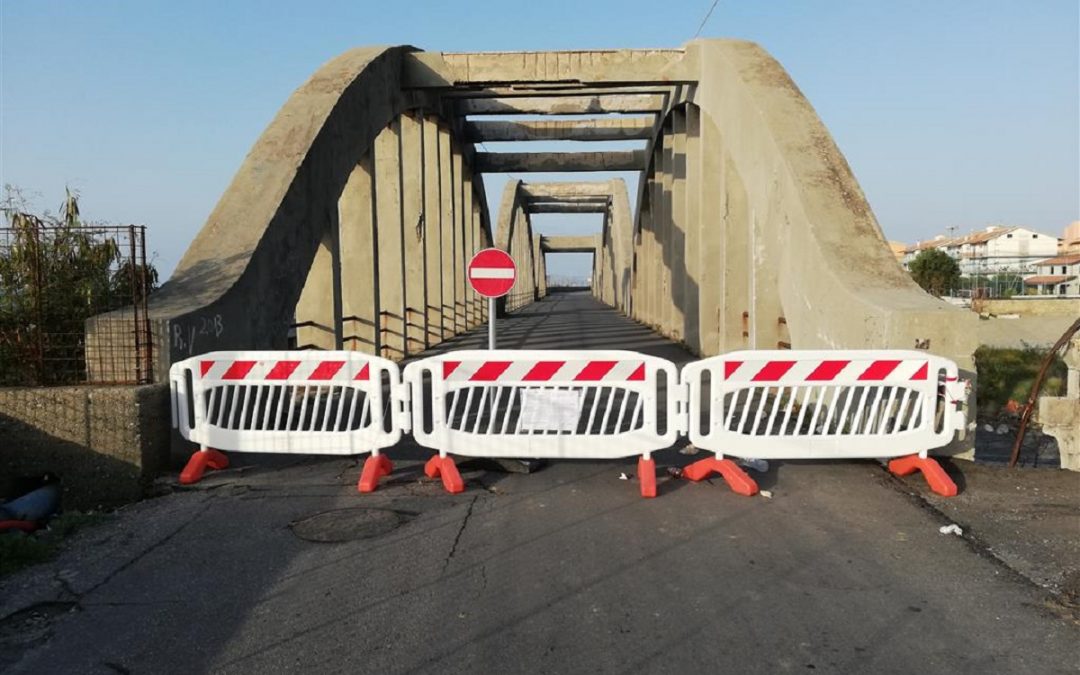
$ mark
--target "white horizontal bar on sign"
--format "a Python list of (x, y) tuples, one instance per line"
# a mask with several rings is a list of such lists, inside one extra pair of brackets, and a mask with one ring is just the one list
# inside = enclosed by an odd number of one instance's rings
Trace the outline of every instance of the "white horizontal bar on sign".
[(470, 272), (470, 277), (476, 279), (513, 279), (516, 271), (512, 268), (473, 268)]

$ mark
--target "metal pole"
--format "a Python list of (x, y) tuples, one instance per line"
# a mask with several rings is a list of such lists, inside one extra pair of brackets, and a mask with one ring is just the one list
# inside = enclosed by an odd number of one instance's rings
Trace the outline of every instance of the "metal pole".
[(489, 320), (488, 345), (490, 350), (496, 350), (496, 345), (495, 321), (496, 319), (496, 302), (495, 298), (489, 298), (488, 306)]

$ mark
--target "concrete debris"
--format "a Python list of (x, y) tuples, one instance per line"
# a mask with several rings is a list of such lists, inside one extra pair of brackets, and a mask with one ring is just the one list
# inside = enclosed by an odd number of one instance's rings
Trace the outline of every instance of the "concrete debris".
[(939, 528), (939, 532), (942, 534), (953, 534), (957, 536), (963, 536), (963, 531), (958, 525), (954, 524), (949, 524)]
[(630, 479), (630, 477), (627, 473), (623, 472), (624, 473), (620, 473), (619, 479), (625, 481)]
[(773, 494), (771, 491), (767, 490), (760, 490), (759, 493), (762, 497), (769, 499), (773, 498)]

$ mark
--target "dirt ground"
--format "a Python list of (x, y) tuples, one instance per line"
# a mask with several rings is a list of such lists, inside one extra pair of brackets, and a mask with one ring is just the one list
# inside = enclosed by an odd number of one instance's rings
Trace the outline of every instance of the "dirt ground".
[(941, 514), (945, 519), (944, 524), (955, 523), (963, 529), (963, 535), (980, 554), (992, 557), (1011, 570), (1051, 593), (1071, 618), (1080, 622), (1080, 474), (1053, 468), (1006, 467), (961, 461), (942, 462), (959, 487), (961, 492), (955, 497), (944, 498), (930, 492), (919, 474), (899, 479), (913, 497)]

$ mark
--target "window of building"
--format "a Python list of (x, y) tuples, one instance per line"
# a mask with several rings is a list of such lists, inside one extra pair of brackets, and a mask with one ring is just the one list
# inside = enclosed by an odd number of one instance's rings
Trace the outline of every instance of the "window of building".
[(1032, 237), (1033, 239), (1037, 239), (1038, 238), (1038, 234), (1033, 234)]
[(1007, 234), (1006, 237), (1009, 238), (1013, 238), (1013, 235), (1011, 234)]

